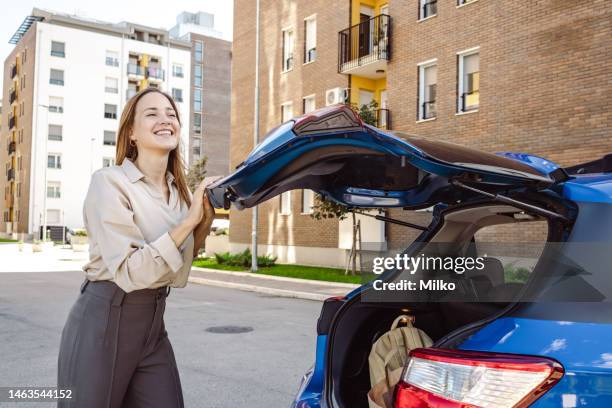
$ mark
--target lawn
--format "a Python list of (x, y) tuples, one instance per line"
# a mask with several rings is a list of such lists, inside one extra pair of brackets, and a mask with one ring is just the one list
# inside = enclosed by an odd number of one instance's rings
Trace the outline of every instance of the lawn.
[(0, 238), (0, 243), (16, 243), (19, 241), (17, 240), (7, 239), (5, 238)]
[[(278, 264), (271, 267), (267, 267), (259, 268), (257, 273), (261, 274), (295, 278), (345, 283), (362, 284), (362, 276), (358, 275), (354, 276), (346, 275), (344, 269), (330, 268), (288, 264)], [(199, 258), (193, 261), (193, 265), (199, 267), (224, 270), (229, 271), (247, 271), (243, 267), (218, 264), (214, 258)]]

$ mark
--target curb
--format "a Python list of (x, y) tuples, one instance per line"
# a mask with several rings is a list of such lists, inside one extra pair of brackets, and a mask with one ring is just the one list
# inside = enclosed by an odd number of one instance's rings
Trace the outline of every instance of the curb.
[(306, 279), (283, 277), (271, 275), (258, 274), (254, 274), (250, 272), (228, 271), (219, 270), (192, 266), (191, 270), (227, 275), (247, 277), (280, 281), (296, 283), (303, 283), (321, 286), (339, 287), (343, 288), (354, 289), (360, 286), (359, 284), (355, 284), (336, 282), (323, 281)]
[(239, 289), (240, 290), (261, 293), (282, 297), (303, 299), (317, 301), (323, 301), (331, 296), (329, 295), (312, 293), (310, 292), (294, 291), (282, 289), (264, 287), (260, 286), (245, 284), (212, 280), (196, 277), (189, 277), (188, 281), (192, 283), (201, 284), (225, 288)]

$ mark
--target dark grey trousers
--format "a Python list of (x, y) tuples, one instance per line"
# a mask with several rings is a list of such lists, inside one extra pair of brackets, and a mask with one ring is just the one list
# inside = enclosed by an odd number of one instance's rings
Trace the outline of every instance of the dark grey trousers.
[(78, 300), (72, 308), (62, 333), (58, 363), (58, 388), (72, 388), (72, 399), (59, 401), (58, 408), (116, 408), (123, 407), (172, 408), (184, 406), (181, 385), (173, 351), (164, 326), (163, 317), (168, 288), (148, 289), (126, 293), (112, 282), (85, 282), (82, 286)]

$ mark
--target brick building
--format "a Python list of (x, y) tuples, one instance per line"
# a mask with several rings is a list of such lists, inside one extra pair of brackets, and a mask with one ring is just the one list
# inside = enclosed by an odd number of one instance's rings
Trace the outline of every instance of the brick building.
[[(611, 122), (612, 84), (612, 3), (596, 0), (578, 3), (553, 0), (530, 2), (528, 8), (521, 2), (482, 0), (347, 0), (331, 5), (323, 1), (287, 0), (281, 1), (261, 0), (260, 109), (260, 137), (286, 119), (330, 103), (347, 102), (362, 105), (374, 100), (378, 127), (454, 142), (488, 151), (523, 151), (542, 156), (566, 166), (595, 159), (612, 150)], [(281, 261), (315, 264), (344, 265), (347, 226), (336, 220), (316, 221), (306, 214), (312, 194), (296, 190), (261, 205), (258, 229), (260, 251), (278, 254)], [(232, 123), (230, 161), (233, 167), (241, 162), (252, 148), (255, 45), (255, 1), (236, 0), (233, 51)], [(367, 236), (382, 241), (389, 247), (402, 247), (414, 237), (414, 231), (394, 225), (383, 225), (364, 220)], [(248, 210), (231, 212), (230, 242), (234, 251), (249, 246), (251, 214)], [(391, 210), (391, 216), (425, 224), (430, 214)]]

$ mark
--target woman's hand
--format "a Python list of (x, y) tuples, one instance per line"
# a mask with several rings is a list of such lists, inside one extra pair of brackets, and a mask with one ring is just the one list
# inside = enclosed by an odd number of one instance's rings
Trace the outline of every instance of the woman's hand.
[(193, 193), (192, 201), (186, 219), (189, 223), (192, 228), (196, 228), (201, 222), (204, 216), (204, 201), (205, 189), (208, 184), (211, 184), (205, 178), (198, 186)]
[[(213, 177), (209, 178), (205, 178), (197, 189), (204, 184), (201, 209), (203, 214), (200, 221), (194, 230), (194, 257), (196, 257), (207, 236), (209, 235), (215, 214), (214, 208), (205, 193), (205, 189), (211, 184), (219, 179), (221, 177)], [(191, 206), (195, 205), (193, 202)], [(194, 197), (195, 199), (195, 192)]]

